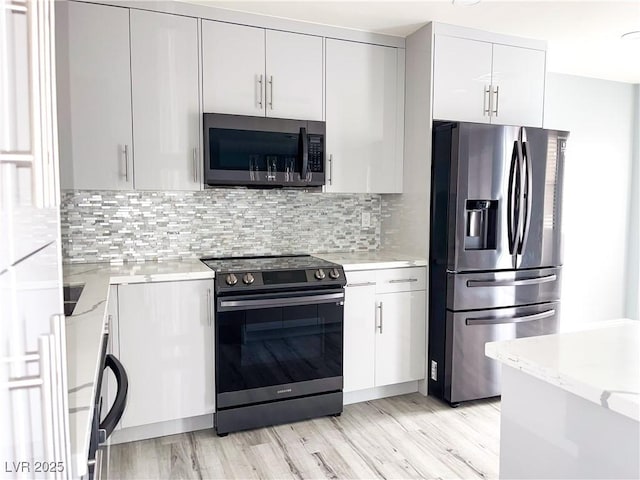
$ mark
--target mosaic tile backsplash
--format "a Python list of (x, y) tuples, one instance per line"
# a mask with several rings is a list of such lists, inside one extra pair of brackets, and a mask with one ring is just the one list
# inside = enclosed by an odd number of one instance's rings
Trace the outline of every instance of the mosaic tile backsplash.
[[(206, 190), (201, 192), (85, 191), (66, 191), (62, 193), (61, 212), (61, 227), (63, 256), (66, 263), (143, 261), (211, 256), (267, 255), (299, 253), (339, 252), (377, 249), (380, 245), (381, 201), (380, 195), (368, 194), (333, 194), (286, 190), (257, 190), (228, 188)], [(368, 212), (371, 217), (370, 228), (362, 228), (362, 212)]]

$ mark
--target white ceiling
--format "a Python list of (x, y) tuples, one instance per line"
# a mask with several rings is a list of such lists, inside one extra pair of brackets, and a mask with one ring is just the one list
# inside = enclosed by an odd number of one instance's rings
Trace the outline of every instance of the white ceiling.
[(485, 0), (473, 6), (453, 5), (451, 0), (425, 1), (328, 1), (303, 0), (296, 1), (186, 0), (192, 2), (223, 8), (399, 36), (406, 36), (430, 21), (434, 21), (476, 28), (504, 34), (548, 40), (548, 71), (634, 83), (640, 83), (640, 40), (621, 40), (621, 35), (626, 32), (640, 29), (640, 0), (614, 1), (507, 1)]

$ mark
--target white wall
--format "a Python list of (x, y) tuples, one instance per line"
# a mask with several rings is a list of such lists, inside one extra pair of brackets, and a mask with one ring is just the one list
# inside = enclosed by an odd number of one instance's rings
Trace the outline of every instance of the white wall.
[(640, 318), (640, 84), (635, 84), (635, 98), (634, 102), (635, 108), (635, 132), (634, 151), (631, 187), (631, 195), (629, 225), (628, 256), (627, 288), (627, 316), (639, 320)]
[(552, 73), (547, 77), (544, 128), (569, 130), (571, 134), (569, 138), (565, 167), (563, 212), (564, 252), (562, 329), (572, 328), (580, 323), (627, 316), (626, 303), (628, 295), (628, 253), (632, 166), (635, 125), (634, 108), (635, 86), (630, 84)]

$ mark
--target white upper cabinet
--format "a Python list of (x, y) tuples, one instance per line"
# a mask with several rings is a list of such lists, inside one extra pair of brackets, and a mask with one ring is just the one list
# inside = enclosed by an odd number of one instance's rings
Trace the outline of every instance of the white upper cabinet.
[(203, 20), (202, 25), (203, 92), (203, 111), (207, 112), (260, 116), (265, 115), (265, 29)]
[(193, 18), (131, 9), (131, 70), (132, 78), (134, 149), (135, 158), (134, 183), (136, 189), (159, 190), (193, 190), (199, 188), (199, 141), (198, 41), (197, 20)]
[(239, 25), (203, 20), (202, 27), (203, 83), (204, 111), (208, 112), (312, 120), (323, 120), (323, 53), (321, 37), (269, 30)]
[(267, 117), (286, 118), (321, 121), (323, 117), (323, 54), (322, 37), (311, 36), (278, 31), (266, 30), (266, 98)]
[(491, 70), (492, 48), (491, 43), (446, 36), (435, 36), (434, 61), (435, 65), (433, 77), (434, 88), (433, 105), (433, 119), (489, 123), (488, 93), (491, 85)]
[(504, 45), (493, 44), (493, 65), (492, 82), (494, 86), (493, 111), (492, 123), (511, 125), (521, 125), (542, 127), (545, 79), (545, 51)]
[(404, 49), (330, 39), (326, 39), (326, 137), (327, 177), (326, 192), (364, 193), (402, 193), (403, 138), (404, 134)]
[(133, 142), (131, 110), (131, 91), (129, 29), (129, 9), (125, 8), (75, 2), (56, 2), (56, 45), (57, 55), (58, 119), (60, 146), (61, 188), (118, 190), (133, 188)]
[(433, 104), (433, 119), (512, 125), (542, 127), (545, 75), (545, 51), (541, 50), (444, 35), (434, 35)]

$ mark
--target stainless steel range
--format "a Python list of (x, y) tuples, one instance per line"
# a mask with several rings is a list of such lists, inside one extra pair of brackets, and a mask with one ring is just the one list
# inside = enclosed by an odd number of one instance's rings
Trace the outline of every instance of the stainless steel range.
[(339, 415), (342, 411), (343, 363), (343, 314), (345, 275), (341, 266), (312, 256), (210, 258), (201, 260), (215, 272), (215, 365), (216, 405), (215, 426), (218, 436), (231, 432), (328, 415)]

